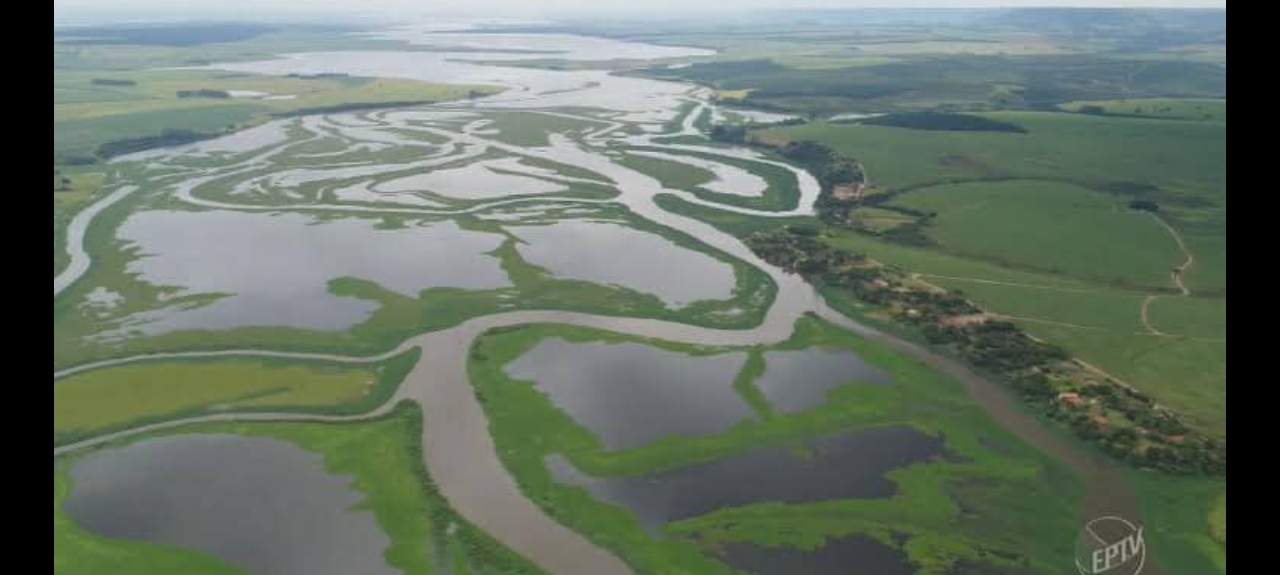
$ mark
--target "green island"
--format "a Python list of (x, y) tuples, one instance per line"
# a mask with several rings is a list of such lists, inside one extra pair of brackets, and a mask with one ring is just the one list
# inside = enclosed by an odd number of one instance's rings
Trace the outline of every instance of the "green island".
[[(765, 349), (804, 349), (819, 345), (844, 347), (891, 374), (892, 386), (844, 385), (829, 390), (827, 401), (814, 410), (739, 423), (720, 434), (699, 438), (670, 436), (640, 448), (606, 451), (595, 436), (558, 409), (532, 384), (511, 380), (502, 368), (541, 341), (552, 337), (575, 341), (635, 341), (695, 355), (725, 351), (647, 340), (635, 340), (604, 332), (548, 324), (494, 332), (475, 343), (470, 369), (473, 384), (487, 412), (499, 451), (526, 493), (556, 517), (626, 557), (642, 573), (680, 572), (731, 573), (707, 558), (707, 551), (729, 541), (812, 549), (825, 538), (861, 533), (901, 549), (922, 573), (958, 573), (956, 565), (975, 570), (1025, 567), (1044, 570), (1069, 557), (1075, 504), (1082, 490), (1070, 473), (991, 423), (967, 398), (955, 383), (902, 355), (814, 319), (804, 319), (789, 340)], [(805, 437), (902, 423), (941, 438), (955, 460), (922, 462), (887, 474), (898, 490), (887, 499), (845, 500), (796, 505), (763, 502), (664, 525), (661, 538), (647, 532), (621, 509), (599, 502), (581, 489), (554, 482), (543, 462), (548, 455), (561, 454), (584, 472), (597, 477), (629, 476), (723, 457), (763, 445), (796, 445)], [(1000, 528), (1012, 520), (1029, 527), (1016, 533)], [(754, 375), (749, 364), (739, 378), (749, 381)], [(981, 504), (983, 515), (965, 512)]]

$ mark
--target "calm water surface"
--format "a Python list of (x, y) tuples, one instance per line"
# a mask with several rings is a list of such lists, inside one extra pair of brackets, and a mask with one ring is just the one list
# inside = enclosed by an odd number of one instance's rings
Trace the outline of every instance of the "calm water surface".
[(150, 542), (198, 550), (255, 573), (266, 575), (390, 575), (400, 572), (386, 565), (383, 555), (390, 543), (370, 512), (352, 509), (365, 498), (351, 489), (351, 478), (326, 473), (321, 456), (277, 439), (213, 434), (157, 438), (88, 455), (71, 466), (72, 490), (65, 501), (65, 513), (81, 527), (99, 536)]
[(853, 351), (841, 348), (822, 348), (818, 347), (801, 350), (769, 351), (764, 353), (765, 371), (755, 382), (773, 408), (781, 412), (795, 412), (807, 410), (823, 403), (829, 390), (841, 384), (850, 382), (880, 384), (889, 384), (889, 374), (865, 362)]
[(573, 342), (549, 337), (505, 368), (512, 378), (531, 381), (558, 407), (595, 434), (609, 450), (643, 446), (665, 435), (676, 434), (694, 436), (714, 434), (755, 415), (732, 387), (733, 381), (745, 362), (746, 354), (739, 352), (697, 357), (636, 343)]
[(646, 526), (652, 528), (664, 523), (703, 515), (716, 510), (769, 501), (799, 503), (854, 498), (885, 498), (896, 493), (896, 486), (885, 477), (886, 472), (945, 455), (942, 438), (923, 434), (911, 426), (894, 426), (856, 431), (815, 439), (800, 446), (768, 446), (715, 460), (639, 476), (612, 478), (589, 477), (579, 472), (563, 457), (551, 456), (547, 464), (555, 479), (565, 483), (584, 487), (599, 499), (628, 509)]

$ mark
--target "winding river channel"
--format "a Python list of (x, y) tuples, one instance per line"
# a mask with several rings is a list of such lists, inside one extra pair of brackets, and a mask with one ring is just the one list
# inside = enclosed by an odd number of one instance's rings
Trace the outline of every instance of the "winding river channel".
[[(366, 114), (363, 129), (390, 133), (419, 132), (460, 150), (470, 146), (520, 157), (572, 166), (604, 178), (619, 194), (611, 200), (646, 220), (680, 231), (765, 273), (777, 286), (776, 297), (758, 326), (741, 330), (716, 329), (660, 320), (558, 311), (513, 311), (472, 318), (452, 327), (414, 336), (385, 353), (364, 357), (251, 350), (154, 354), (121, 358), (55, 371), (54, 380), (88, 370), (158, 358), (244, 356), (334, 360), (353, 363), (378, 361), (412, 348), (421, 349), (421, 359), (390, 400), (366, 414), (342, 417), (283, 413), (225, 413), (146, 425), (55, 448), (56, 456), (132, 436), (204, 420), (351, 421), (382, 416), (403, 400), (414, 400), (423, 409), (422, 454), (439, 491), (460, 514), (505, 545), (555, 575), (627, 575), (633, 571), (609, 551), (555, 521), (523, 494), (497, 454), (485, 413), (468, 380), (467, 361), (474, 340), (491, 329), (524, 324), (549, 323), (589, 327), (625, 334), (707, 346), (745, 346), (778, 343), (790, 337), (796, 320), (810, 313), (901, 352), (953, 377), (994, 421), (1077, 472), (1089, 486), (1080, 517), (1108, 514), (1138, 517), (1133, 493), (1118, 471), (1041, 426), (996, 384), (953, 359), (858, 322), (833, 310), (805, 280), (760, 260), (742, 241), (704, 222), (663, 210), (653, 199), (666, 192), (707, 207), (767, 217), (812, 214), (819, 188), (814, 177), (794, 167), (759, 157), (754, 151), (662, 141), (673, 136), (697, 136), (696, 119), (713, 108), (706, 91), (692, 86), (612, 75), (601, 71), (572, 72), (474, 65), (444, 51), (407, 56), (348, 53), (333, 57), (322, 53), (295, 55), (276, 60), (225, 65), (228, 69), (269, 73), (345, 72), (354, 75), (400, 76), (436, 81), (497, 81), (514, 89), (492, 98), (420, 108), (429, 111), (467, 111), (520, 108), (565, 108), (558, 113), (599, 127), (573, 138), (554, 134), (545, 146), (516, 145), (482, 133), (413, 122), (412, 111), (392, 110)], [(800, 201), (794, 209), (772, 212), (718, 204), (667, 188), (655, 178), (624, 166), (606, 151), (610, 142), (643, 145), (674, 155), (689, 152), (738, 158), (782, 166), (796, 175)], [(492, 201), (455, 209), (350, 204), (304, 200), (268, 204), (200, 196), (199, 186), (212, 179), (259, 170), (290, 146), (282, 141), (267, 144), (233, 166), (208, 175), (188, 178), (173, 187), (171, 198), (199, 207), (246, 211), (329, 211), (442, 215), (479, 212), (514, 203), (569, 204), (601, 201), (553, 196)], [(67, 235), (72, 264), (55, 278), (55, 300), (93, 265), (83, 237), (99, 213), (137, 189), (127, 182), (115, 182), (116, 189), (73, 218)], [(649, 120), (656, 125), (675, 125), (674, 132), (626, 134), (619, 127)], [(167, 156), (191, 152), (189, 147), (125, 160), (164, 163)], [(697, 55), (663, 47), (659, 56)], [(576, 110), (595, 107), (610, 114), (584, 115)], [(465, 53), (465, 57), (492, 60), (484, 54)], [(616, 43), (621, 54), (635, 45)], [(417, 40), (443, 40), (422, 33)], [(418, 169), (435, 165), (424, 159)]]

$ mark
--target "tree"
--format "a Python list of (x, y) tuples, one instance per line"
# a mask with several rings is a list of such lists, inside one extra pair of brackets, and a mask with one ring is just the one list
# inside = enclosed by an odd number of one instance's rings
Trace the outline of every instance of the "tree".
[(1132, 200), (1128, 205), (1130, 209), (1142, 211), (1155, 212), (1159, 212), (1159, 206), (1156, 202), (1149, 200)]
[(747, 131), (745, 127), (741, 126), (729, 126), (717, 125), (712, 127), (710, 134), (711, 139), (718, 141), (732, 143), (742, 143), (746, 141)]

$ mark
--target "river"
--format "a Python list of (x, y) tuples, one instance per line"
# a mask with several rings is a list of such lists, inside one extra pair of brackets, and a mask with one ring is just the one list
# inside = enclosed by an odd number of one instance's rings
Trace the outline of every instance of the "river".
[[(1022, 439), (1057, 458), (1086, 480), (1089, 492), (1081, 508), (1082, 519), (1108, 513), (1138, 517), (1133, 494), (1117, 470), (1041, 426), (998, 386), (959, 362), (860, 323), (831, 309), (805, 280), (762, 261), (738, 239), (706, 223), (662, 210), (653, 200), (658, 193), (673, 193), (701, 205), (762, 216), (811, 215), (819, 186), (810, 175), (791, 166), (801, 193), (798, 207), (784, 212), (764, 212), (706, 202), (680, 191), (667, 189), (653, 177), (622, 166), (604, 151), (613, 140), (659, 148), (670, 154), (691, 151), (764, 161), (751, 151), (685, 144), (663, 144), (661, 136), (697, 134), (693, 121), (711, 108), (706, 90), (674, 83), (611, 75), (601, 71), (570, 72), (473, 64), (466, 60), (514, 59), (511, 53), (344, 52), (297, 54), (267, 61), (219, 65), (224, 69), (277, 74), (335, 72), (441, 81), (495, 83), (513, 88), (504, 94), (468, 102), (437, 105), (424, 110), (466, 110), (573, 107), (558, 113), (603, 125), (575, 140), (563, 134), (552, 135), (547, 146), (523, 146), (459, 129), (424, 125), (413, 120), (412, 112), (388, 111), (367, 114), (362, 130), (411, 130), (446, 139), (444, 146), (478, 146), (521, 157), (553, 161), (601, 175), (620, 193), (615, 200), (640, 217), (677, 230), (765, 272), (777, 286), (777, 295), (760, 325), (744, 330), (722, 330), (659, 320), (557, 311), (517, 311), (472, 318), (453, 327), (415, 336), (386, 353), (364, 359), (264, 351), (163, 354), (114, 360), (57, 372), (54, 377), (146, 358), (245, 355), (373, 361), (416, 346), (423, 356), (391, 400), (369, 413), (348, 418), (291, 414), (223, 414), (149, 425), (54, 449), (55, 457), (94, 445), (199, 420), (357, 420), (382, 415), (403, 399), (416, 401), (423, 409), (422, 454), (441, 495), (463, 516), (508, 547), (556, 575), (628, 575), (633, 572), (612, 553), (557, 522), (522, 494), (496, 452), (485, 414), (466, 375), (469, 349), (477, 337), (494, 328), (535, 323), (569, 324), (670, 341), (711, 346), (742, 346), (778, 343), (788, 338), (797, 319), (809, 313), (905, 353), (955, 378), (991, 418)], [(172, 188), (172, 198), (207, 208), (254, 211), (316, 211), (433, 214), (480, 211), (512, 202), (501, 200), (461, 210), (356, 206), (313, 201), (270, 206), (200, 198), (195, 189), (210, 178), (260, 169), (290, 144), (277, 144), (221, 170), (218, 174), (193, 177)], [(86, 230), (97, 214), (135, 190), (127, 181), (74, 218), (67, 237), (73, 265), (55, 279), (55, 297), (83, 275), (91, 263), (83, 244)], [(635, 54), (640, 49), (629, 43), (557, 36), (537, 39), (537, 49), (563, 49), (576, 58), (610, 59), (611, 54)], [(673, 134), (617, 134), (619, 126), (631, 123), (660, 126), (678, 119), (679, 110), (691, 110)], [(171, 161), (196, 149), (190, 146), (120, 160), (175, 165)], [(663, 49), (661, 56), (699, 55), (697, 50)], [(419, 33), (416, 42), (447, 41), (429, 33)], [(582, 201), (549, 197), (518, 202)], [(331, 122), (326, 133), (341, 133), (343, 126)], [(582, 107), (604, 111), (583, 115)]]

